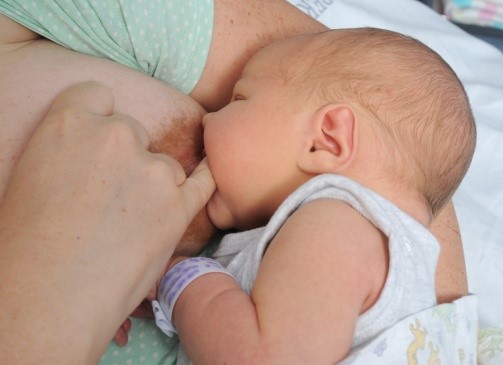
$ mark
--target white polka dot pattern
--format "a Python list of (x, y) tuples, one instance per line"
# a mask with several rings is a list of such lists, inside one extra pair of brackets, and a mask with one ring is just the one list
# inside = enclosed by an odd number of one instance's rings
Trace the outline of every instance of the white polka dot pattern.
[(64, 46), (79, 52), (111, 59), (124, 65), (148, 74), (173, 86), (185, 93), (189, 93), (198, 81), (205, 64), (211, 41), (213, 22), (213, 0), (109, 0), (105, 1), (89, 0), (60, 0), (50, 1), (28, 0), (5, 0), (0, 3), (0, 11), (20, 23), (49, 39)]
[(153, 320), (149, 320), (137, 318), (132, 318), (132, 327), (129, 336), (129, 341), (127, 346), (123, 348), (119, 347), (115, 343), (111, 343), (99, 363), (101, 365), (116, 365), (132, 364), (163, 365), (176, 364), (176, 360), (178, 352), (178, 336), (168, 337), (157, 328)]

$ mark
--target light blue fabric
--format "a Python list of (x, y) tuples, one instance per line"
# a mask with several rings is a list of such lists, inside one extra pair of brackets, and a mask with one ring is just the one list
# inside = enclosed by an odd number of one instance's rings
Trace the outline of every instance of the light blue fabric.
[(213, 0), (108, 0), (104, 1), (90, 0), (56, 0), (52, 1), (28, 0), (1, 0), (0, 5), (0, 12), (41, 35), (55, 42), (78, 52), (110, 59), (129, 67), (148, 74), (169, 84), (185, 93), (189, 93), (197, 83), (205, 65), (211, 41), (213, 22)]
[(470, 7), (472, 5), (472, 1), (470, 0), (452, 0), (457, 6), (462, 7)]
[(132, 326), (129, 335), (129, 341), (126, 347), (120, 347), (113, 342), (108, 346), (107, 350), (99, 362), (100, 365), (125, 365), (130, 364), (135, 365), (139, 364), (152, 365), (171, 365), (176, 363), (179, 343), (178, 336), (168, 337), (157, 328), (154, 320), (150, 320), (138, 318), (131, 318)]

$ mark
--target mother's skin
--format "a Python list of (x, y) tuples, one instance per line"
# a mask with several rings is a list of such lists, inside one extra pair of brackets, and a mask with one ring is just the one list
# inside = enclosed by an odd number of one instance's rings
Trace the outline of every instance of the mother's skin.
[[(229, 100), (234, 83), (238, 78), (245, 63), (254, 52), (272, 41), (297, 34), (321, 31), (327, 28), (284, 1), (256, 0), (215, 0), (215, 15), (213, 37), (208, 60), (201, 79), (188, 97), (159, 81), (111, 61), (76, 53), (43, 39), (39, 39), (37, 35), (0, 14), (0, 205), (3, 198), (9, 178), (21, 152), (35, 127), (42, 119), (55, 96), (68, 86), (83, 81), (96, 80), (110, 86), (115, 98), (115, 110), (133, 116), (144, 125), (151, 137), (151, 150), (170, 154), (177, 158), (189, 173), (201, 158), (202, 144), (200, 120), (205, 111), (200, 105), (210, 111), (219, 109)], [(467, 286), (463, 254), (457, 220), (451, 203), (433, 222), (431, 229), (441, 243), (441, 251), (437, 272), (437, 295), (439, 302), (449, 301), (467, 293)], [(203, 210), (192, 224), (178, 248), (177, 252), (186, 255), (197, 252), (213, 230)]]

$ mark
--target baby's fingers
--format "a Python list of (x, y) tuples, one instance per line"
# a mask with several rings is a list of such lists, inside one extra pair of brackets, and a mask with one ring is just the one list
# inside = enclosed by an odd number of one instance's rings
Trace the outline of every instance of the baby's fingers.
[(115, 335), (113, 340), (115, 341), (118, 346), (123, 347), (127, 345), (129, 338), (128, 339), (128, 334), (131, 328), (131, 322), (129, 318), (128, 318), (121, 326), (117, 331)]

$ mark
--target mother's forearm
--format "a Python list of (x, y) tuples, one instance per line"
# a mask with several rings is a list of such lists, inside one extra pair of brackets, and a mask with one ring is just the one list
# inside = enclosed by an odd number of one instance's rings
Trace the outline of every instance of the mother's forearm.
[(285, 0), (214, 0), (214, 25), (212, 39), (207, 62), (200, 80), (190, 95), (209, 111), (214, 111), (219, 109), (229, 102), (234, 85), (250, 57), (260, 49), (272, 42), (300, 34), (320, 32), (329, 29), (313, 18), (307, 15)]
[(433, 221), (430, 226), (430, 230), (440, 242), (441, 250), (437, 266), (436, 279), (436, 285), (437, 299), (439, 303), (448, 303), (464, 295), (468, 294), (468, 288), (465, 263), (460, 231), (452, 200), (443, 209)]

